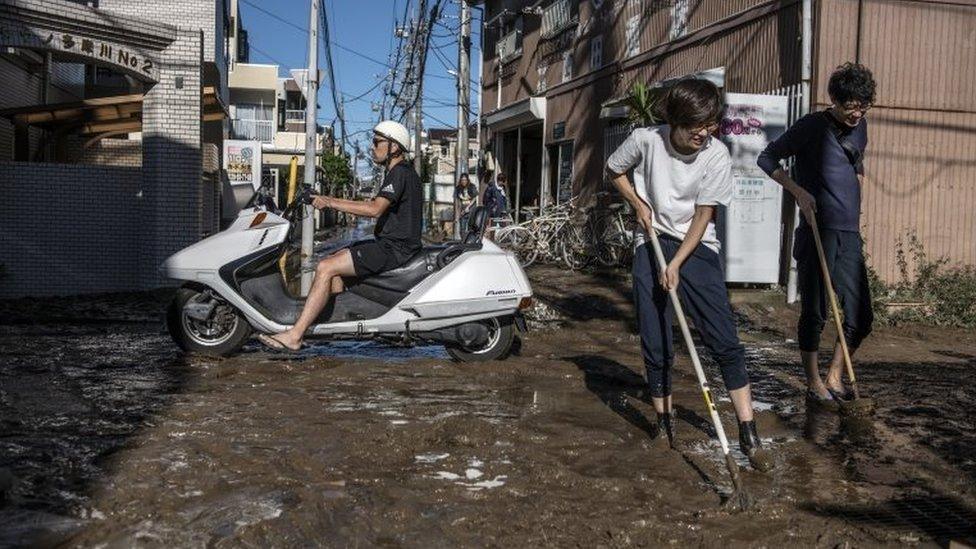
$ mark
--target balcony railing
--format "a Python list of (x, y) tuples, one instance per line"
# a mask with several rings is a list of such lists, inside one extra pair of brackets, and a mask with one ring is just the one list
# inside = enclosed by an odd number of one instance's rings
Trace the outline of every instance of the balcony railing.
[(267, 120), (239, 119), (234, 119), (232, 122), (232, 130), (235, 139), (252, 140), (270, 143), (274, 140), (275, 121)]
[(522, 53), (518, 30), (513, 30), (499, 40), (497, 47), (499, 59), (501, 63), (505, 63), (508, 61), (517, 57)]
[(557, 0), (544, 9), (542, 16), (542, 25), (540, 33), (540, 38), (545, 40), (552, 38), (558, 35), (563, 31), (577, 23), (578, 19), (573, 16), (571, 0)]
[(287, 109), (285, 115), (285, 122), (296, 122), (305, 123), (305, 110), (297, 110)]

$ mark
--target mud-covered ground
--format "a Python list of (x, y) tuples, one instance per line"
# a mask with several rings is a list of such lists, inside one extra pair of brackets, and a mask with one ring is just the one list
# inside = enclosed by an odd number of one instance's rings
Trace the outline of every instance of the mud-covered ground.
[[(686, 357), (680, 355), (675, 396), (680, 415), (678, 449), (670, 450), (653, 429), (653, 412), (644, 394), (627, 276), (621, 273), (578, 275), (544, 267), (531, 272), (539, 301), (531, 331), (521, 337), (518, 354), (503, 362), (459, 366), (437, 347), (391, 349), (369, 344), (318, 345), (295, 357), (271, 356), (252, 344), (239, 357), (223, 360), (181, 356), (159, 322), (167, 294), (0, 303), (0, 546), (364, 546), (820, 546), (933, 545), (976, 538), (976, 420), (969, 408), (975, 397), (976, 338), (968, 333), (927, 328), (879, 329), (866, 343), (858, 363), (861, 390), (879, 403), (874, 419), (855, 421), (805, 411), (792, 331), (795, 315), (775, 292), (736, 291), (735, 300), (755, 388), (761, 436), (776, 453), (777, 469), (767, 475), (746, 471), (743, 477), (758, 506), (752, 511), (732, 514), (719, 505), (731, 489)], [(736, 433), (730, 405), (717, 389), (732, 441)]]

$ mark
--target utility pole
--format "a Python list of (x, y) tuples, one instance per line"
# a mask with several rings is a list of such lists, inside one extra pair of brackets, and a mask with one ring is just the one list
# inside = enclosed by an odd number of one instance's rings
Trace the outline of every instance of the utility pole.
[(469, 137), (468, 133), (470, 106), (470, 59), (471, 37), (471, 25), (470, 10), (467, 0), (460, 0), (461, 33), (459, 42), (458, 73), (458, 114), (457, 137), (458, 141), (457, 148), (456, 174), (455, 181), (459, 179), (461, 174), (469, 173), (468, 162), (469, 153), (468, 148)]
[[(313, 189), (316, 180), (317, 124), (317, 97), (319, 84), (318, 79), (318, 29), (320, 0), (310, 0), (308, 59), (308, 65), (306, 79), (306, 111), (305, 116), (306, 126), (304, 183)], [(311, 286), (314, 270), (306, 270), (306, 263), (312, 259), (314, 244), (313, 239), (314, 228), (313, 207), (305, 204), (302, 231), (301, 264), (302, 268), (301, 287), (301, 296), (307, 296)]]
[[(468, 133), (470, 101), (469, 83), (470, 79), (470, 67), (471, 27), (470, 8), (466, 0), (460, 0), (460, 13), (461, 33), (458, 44), (458, 69), (457, 78), (458, 96), (457, 139), (454, 183), (457, 184), (462, 174), (468, 174), (469, 142)], [(461, 229), (459, 221), (459, 205), (455, 204), (454, 234), (455, 238), (460, 238)]]
[(424, 22), (426, 1), (420, 0), (417, 4), (416, 30), (414, 34), (414, 43), (417, 50), (417, 62), (415, 67), (416, 81), (416, 97), (413, 114), (414, 115), (415, 151), (414, 167), (418, 175), (422, 175), (422, 165), (423, 161), (422, 148), (422, 132), (423, 126), (422, 115), (423, 103), (422, 99), (424, 71), (423, 57), (426, 53), (424, 46), (425, 27)]

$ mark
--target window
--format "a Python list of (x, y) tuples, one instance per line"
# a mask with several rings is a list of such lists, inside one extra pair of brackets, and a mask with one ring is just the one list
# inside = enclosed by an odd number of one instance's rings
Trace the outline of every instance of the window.
[(603, 35), (599, 35), (592, 38), (590, 44), (590, 71), (596, 71), (603, 67)]
[(540, 38), (544, 40), (555, 37), (563, 31), (578, 23), (578, 16), (575, 12), (576, 3), (572, 0), (556, 0), (545, 8), (542, 14), (542, 24), (540, 34)]
[(499, 40), (496, 47), (500, 62), (505, 63), (520, 56), (522, 52), (522, 17), (520, 16), (513, 20), (503, 24), (501, 28), (502, 36)]
[(638, 14), (633, 15), (627, 20), (625, 29), (626, 49), (626, 57), (632, 57), (638, 54), (640, 49), (639, 39), (640, 35), (639, 21), (640, 17)]
[(447, 143), (442, 143), (440, 147), (440, 155), (443, 157), (447, 157), (449, 154), (449, 147)]
[(545, 92), (548, 88), (547, 81), (548, 65), (539, 65), (537, 68), (538, 75), (537, 92), (540, 94)]
[(689, 4), (688, 0), (675, 0), (672, 5), (671, 10), (671, 20), (669, 34), (669, 39), (674, 40), (683, 36), (687, 33), (687, 27), (689, 12)]
[(572, 51), (564, 51), (563, 54), (562, 82), (567, 82), (573, 78), (573, 58)]

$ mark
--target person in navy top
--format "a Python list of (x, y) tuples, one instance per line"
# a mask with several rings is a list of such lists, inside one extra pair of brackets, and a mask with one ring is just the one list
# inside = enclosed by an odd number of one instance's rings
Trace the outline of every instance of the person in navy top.
[[(875, 100), (876, 84), (870, 71), (862, 64), (846, 63), (835, 70), (829, 79), (828, 90), (832, 103), (830, 108), (804, 116), (762, 152), (757, 160), (758, 166), (793, 195), (803, 215), (795, 235), (793, 255), (797, 262), (799, 288), (801, 295), (801, 312), (797, 330), (801, 359), (806, 372), (808, 388), (807, 401), (829, 408), (837, 408), (837, 400), (849, 397), (842, 383), (843, 357), (840, 345), (836, 343), (825, 381), (821, 379), (818, 364), (818, 348), (827, 313), (826, 294), (809, 219), (815, 219), (823, 244), (828, 267), (844, 315), (843, 332), (852, 354), (871, 331), (873, 316), (860, 228), (861, 201), (864, 172), (863, 158), (868, 141), (866, 114)], [(781, 165), (781, 160), (794, 158), (794, 179)]]

